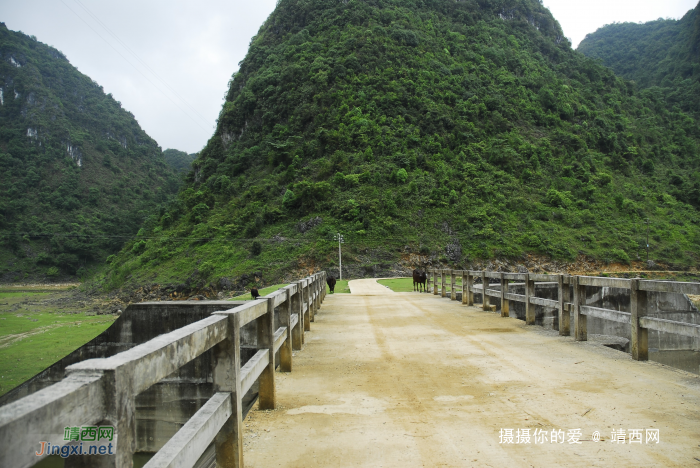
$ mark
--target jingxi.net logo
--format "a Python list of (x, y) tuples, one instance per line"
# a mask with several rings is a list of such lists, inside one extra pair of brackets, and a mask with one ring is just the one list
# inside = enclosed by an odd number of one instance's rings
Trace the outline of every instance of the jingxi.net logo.
[(91, 455), (115, 455), (116, 435), (113, 426), (84, 426), (80, 427), (64, 427), (63, 441), (59, 443), (52, 443), (48, 441), (39, 441), (39, 449), (35, 453), (37, 457), (52, 455), (56, 455), (66, 458), (70, 456)]

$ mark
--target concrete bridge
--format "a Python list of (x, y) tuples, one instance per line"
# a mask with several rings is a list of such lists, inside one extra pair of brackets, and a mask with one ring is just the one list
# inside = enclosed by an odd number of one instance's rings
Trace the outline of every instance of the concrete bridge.
[[(644, 335), (654, 327), (697, 340), (699, 325), (651, 317), (648, 294), (663, 288), (676, 294), (700, 288), (698, 284), (620, 281), (611, 286), (605, 278), (524, 276), (525, 294), (512, 293), (505, 280), (522, 281), (492, 272), (431, 271), (431, 294), (394, 293), (370, 279), (350, 282), (351, 293), (324, 297), (323, 274), (314, 275), (261, 300), (221, 312), (105, 359), (90, 360), (69, 366), (67, 378), (0, 408), (0, 466), (32, 466), (38, 446), (34, 434), (62, 432), (64, 425), (113, 423), (117, 428), (119, 453), (114, 457), (67, 457), (66, 466), (130, 466), (136, 443), (134, 400), (136, 395), (210, 349), (212, 395), (170, 440), (164, 443), (146, 466), (233, 466), (288, 466), (694, 466), (700, 458), (700, 376), (644, 360)], [(637, 328), (637, 356), (611, 349), (583, 331), (583, 317), (606, 314), (606, 308), (587, 306), (585, 284), (597, 283), (586, 287), (614, 287), (636, 291), (632, 312), (614, 311), (608, 315)], [(532, 326), (538, 314), (528, 304), (557, 308), (559, 324), (570, 322), (573, 334)], [(525, 322), (494, 311), (488, 299), (499, 297), (501, 310), (524, 302)], [(259, 388), (258, 408), (243, 419), (243, 397), (256, 382)], [(256, 324), (256, 347), (243, 359), (244, 324)], [(537, 283), (554, 282), (558, 285), (557, 301), (537, 296)], [(500, 289), (490, 282), (487, 275), (497, 275)], [(574, 289), (573, 302), (566, 296), (572, 282)]]

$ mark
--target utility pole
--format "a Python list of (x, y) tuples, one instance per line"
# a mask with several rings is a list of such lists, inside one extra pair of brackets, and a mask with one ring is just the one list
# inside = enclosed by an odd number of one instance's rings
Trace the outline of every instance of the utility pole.
[(649, 225), (650, 223), (648, 218), (646, 219), (647, 229), (646, 250), (647, 252), (647, 265), (649, 261)]
[(339, 273), (340, 279), (342, 282), (342, 255), (341, 244), (344, 243), (344, 238), (342, 234), (338, 233), (335, 235), (335, 239), (338, 241), (339, 251), (339, 266), (340, 264)]

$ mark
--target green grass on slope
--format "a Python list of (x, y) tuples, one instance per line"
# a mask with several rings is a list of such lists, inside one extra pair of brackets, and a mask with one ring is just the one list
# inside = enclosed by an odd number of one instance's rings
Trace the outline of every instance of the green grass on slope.
[[(288, 283), (282, 283), (284, 284), (279, 284), (260, 289), (258, 289), (260, 296), (264, 296), (273, 292), (288, 285)], [(251, 300), (253, 299), (250, 293), (248, 293), (235, 297), (230, 300)]]
[[(335, 293), (349, 293), (351, 292), (348, 285), (348, 280), (336, 280), (336, 284), (334, 290)], [(329, 295), (330, 291), (327, 285), (326, 286), (326, 291)]]
[(413, 292), (413, 281), (410, 277), (408, 278), (382, 279), (377, 281), (378, 283), (388, 287), (390, 289), (395, 292)]
[[(395, 292), (410, 292), (414, 291), (413, 286), (413, 281), (410, 277), (408, 278), (404, 278), (388, 279), (378, 280), (378, 283), (388, 287)], [(455, 284), (457, 287), (461, 288), (462, 284), (461, 277), (458, 277)], [(448, 289), (451, 284), (448, 277), (447, 282)], [(440, 284), (440, 279), (438, 276), (438, 284)]]
[(17, 308), (20, 299), (39, 299), (47, 294), (13, 293), (0, 293), (0, 395), (4, 394), (94, 338), (110, 326), (117, 317), (109, 315), (89, 315), (85, 312), (68, 314), (50, 310), (37, 311), (38, 307), (30, 303), (29, 308)]

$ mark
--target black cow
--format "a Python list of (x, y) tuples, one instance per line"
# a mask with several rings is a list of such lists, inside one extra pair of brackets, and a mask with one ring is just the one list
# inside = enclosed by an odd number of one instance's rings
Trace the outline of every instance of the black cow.
[(427, 274), (416, 269), (413, 269), (413, 281), (414, 291), (420, 291), (422, 284), (423, 292), (425, 292), (425, 287), (427, 279)]
[(334, 288), (336, 284), (336, 279), (332, 275), (327, 277), (327, 284), (329, 288), (331, 294), (335, 293), (334, 292)]
[(256, 299), (261, 296), (260, 295), (259, 292), (257, 288), (251, 288), (251, 295), (253, 299)]

